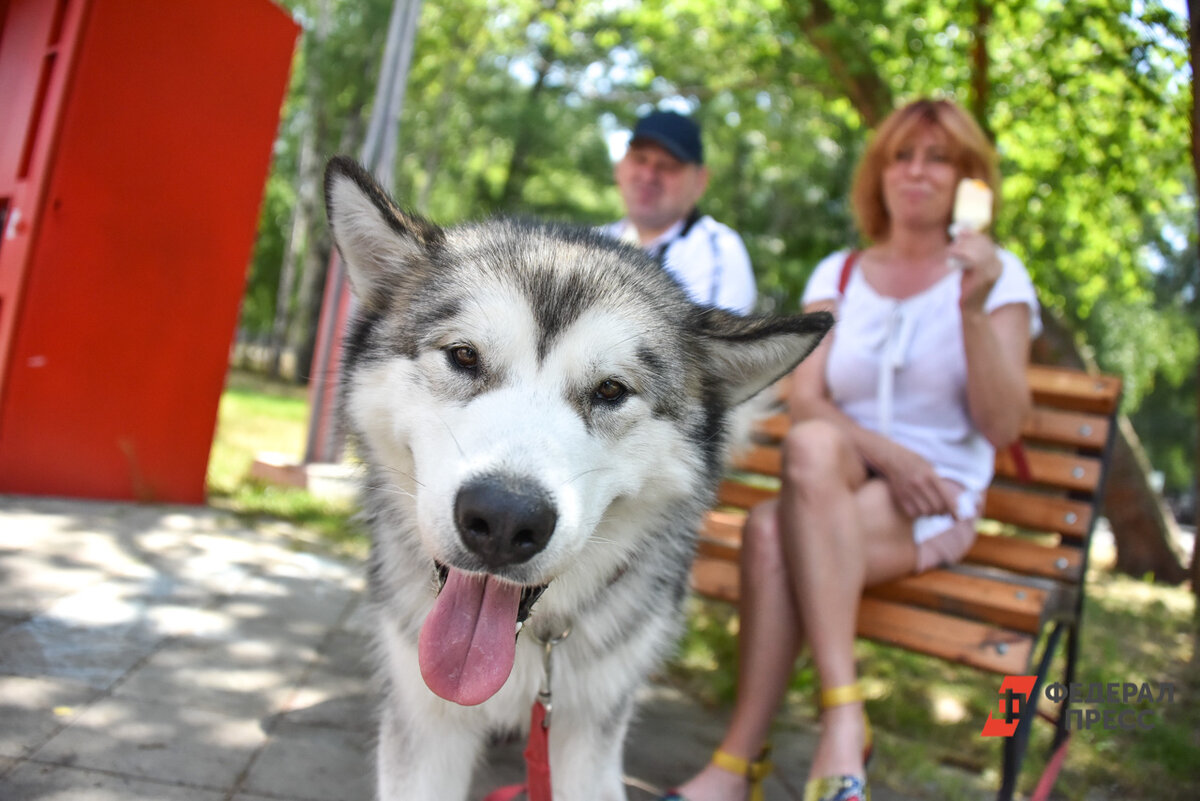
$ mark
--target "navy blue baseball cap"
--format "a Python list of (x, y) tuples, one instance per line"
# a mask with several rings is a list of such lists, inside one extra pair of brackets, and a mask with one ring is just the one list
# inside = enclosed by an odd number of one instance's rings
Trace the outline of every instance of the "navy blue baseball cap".
[(662, 147), (683, 163), (703, 164), (703, 151), (699, 126), (690, 118), (671, 111), (655, 111), (639, 119), (634, 129), (630, 142), (632, 144), (641, 141), (652, 142)]

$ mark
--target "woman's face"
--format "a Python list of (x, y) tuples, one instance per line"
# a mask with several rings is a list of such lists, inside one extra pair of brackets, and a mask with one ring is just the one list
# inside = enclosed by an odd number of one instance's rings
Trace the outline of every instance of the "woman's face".
[(893, 227), (920, 228), (935, 226), (945, 228), (949, 225), (959, 174), (947, 135), (940, 127), (929, 124), (921, 124), (899, 142), (888, 165), (884, 168), (883, 185), (884, 202)]

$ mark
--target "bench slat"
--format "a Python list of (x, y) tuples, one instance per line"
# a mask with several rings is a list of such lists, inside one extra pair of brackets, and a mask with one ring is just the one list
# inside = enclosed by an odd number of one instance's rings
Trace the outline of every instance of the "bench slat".
[(740, 589), (739, 566), (737, 561), (730, 561), (727, 557), (707, 555), (702, 547), (693, 564), (691, 575), (691, 587), (693, 591), (707, 597), (735, 604), (738, 602)]
[[(1082, 574), (1083, 555), (1080, 548), (1069, 545), (1056, 546), (1046, 545), (1019, 537), (980, 533), (964, 558), (964, 562), (1004, 569), (1020, 574), (1077, 584)], [(737, 561), (740, 556), (740, 541), (744, 514), (725, 511), (712, 511), (706, 516), (699, 543), (699, 553)]]
[(779, 477), (782, 464), (782, 453), (778, 445), (769, 445), (757, 444), (736, 453), (731, 460), (731, 468), (745, 472), (761, 474), (775, 477)]
[[(1025, 447), (1024, 456), (1030, 472), (1030, 480), (1036, 483), (1076, 491), (1093, 492), (1099, 484), (1101, 461), (1097, 458), (1044, 450), (1040, 448)], [(995, 462), (995, 473), (1002, 477), (1020, 480), (1021, 476), (1011, 452), (1006, 449), (997, 452)]]
[(980, 533), (965, 557), (964, 562), (1004, 569), (1020, 574), (1074, 583), (1078, 583), (1082, 577), (1083, 554), (1080, 548), (1069, 546), (1049, 546), (1018, 537)]
[(1021, 674), (1027, 671), (1031, 658), (1034, 640), (1032, 635), (865, 596), (860, 602), (857, 631), (859, 636), (996, 673), (1007, 674)]
[(718, 487), (718, 501), (720, 505), (736, 507), (747, 510), (761, 502), (777, 496), (777, 491), (735, 481), (725, 480)]
[(1101, 452), (1107, 441), (1109, 426), (1108, 418), (1096, 414), (1068, 411), (1046, 407), (1034, 407), (1022, 428), (1022, 437), (1027, 440), (1054, 444), (1066, 447), (1081, 448)]
[(1040, 588), (998, 578), (991, 578), (943, 569), (936, 569), (869, 588), (864, 595), (922, 607), (962, 617), (966, 617), (1029, 633), (1038, 632), (1043, 621), (1043, 610), (1049, 606), (1053, 589)]
[(789, 416), (786, 412), (779, 412), (756, 421), (754, 432), (765, 438), (778, 441), (783, 438), (791, 424)]
[(1119, 402), (1121, 391), (1121, 380), (1114, 376), (1088, 374), (1080, 371), (1042, 365), (1028, 365), (1027, 378), (1035, 404), (1049, 405), (1057, 408), (1105, 414), (1111, 413)]
[(1026, 528), (1058, 533), (1071, 538), (1081, 538), (1089, 531), (1092, 514), (1091, 506), (1084, 502), (994, 484), (988, 489), (985, 503), (983, 517), (1005, 523), (1009, 523)]
[[(860, 602), (857, 635), (944, 659), (1003, 674), (1020, 674), (1027, 670), (1035, 636), (1031, 634), (895, 603), (872, 596), (865, 596)], [(740, 597), (737, 563), (700, 556), (693, 567), (692, 589), (705, 596), (733, 603)]]
[[(1059, 409), (1046, 406), (1035, 406), (1022, 425), (1022, 437), (1030, 440), (1101, 451), (1107, 440), (1109, 424), (1108, 418), (1100, 414)], [(763, 439), (777, 442), (783, 438), (791, 423), (787, 412), (778, 412), (756, 421), (754, 432)]]

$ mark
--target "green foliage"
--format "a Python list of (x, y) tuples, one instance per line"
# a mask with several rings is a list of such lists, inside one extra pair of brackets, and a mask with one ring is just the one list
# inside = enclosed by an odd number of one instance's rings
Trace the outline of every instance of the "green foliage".
[(276, 297), (284, 248), (284, 240), (288, 230), (288, 222), (295, 199), (294, 186), (277, 172), (273, 172), (268, 179), (262, 203), (257, 236), (251, 262), (247, 288), (242, 302), (241, 325), (244, 332), (261, 336), (270, 331), (275, 311)]
[[(792, 309), (811, 270), (822, 256), (857, 239), (846, 198), (853, 168), (873, 122), (894, 103), (922, 95), (950, 96), (972, 109), (995, 137), (1005, 178), (995, 235), (1028, 263), (1045, 306), (1068, 322), (1105, 368), (1127, 377), (1126, 409), (1154, 409), (1137, 417), (1153, 461), (1166, 469), (1171, 486), (1186, 484), (1194, 462), (1178, 435), (1159, 435), (1194, 423), (1197, 340), (1196, 193), (1188, 152), (1191, 78), (1187, 62), (1187, 27), (1156, 1), (1056, 0), (1020, 4), (951, 0), (649, 0), (640, 3), (591, 0), (449, 0), (423, 5), (400, 131), (395, 193), (401, 203), (444, 223), (508, 212), (593, 224), (615, 219), (622, 211), (612, 184), (608, 144), (638, 113), (659, 104), (692, 111), (702, 122), (712, 178), (703, 208), (742, 232), (755, 266), (765, 311)], [(320, 159), (338, 151), (357, 154), (370, 105), (391, 3), (386, 0), (286, 0), (306, 29), (281, 132), (246, 304), (246, 327), (258, 329), (272, 314), (282, 237), (295, 196), (301, 137), (312, 132)]]
[(1148, 357), (1159, 361), (1163, 368), (1148, 388), (1143, 402), (1132, 417), (1136, 429), (1148, 447), (1154, 467), (1163, 472), (1165, 489), (1176, 495), (1194, 489), (1196, 478), (1196, 443), (1200, 441), (1200, 427), (1197, 420), (1197, 381), (1200, 377), (1200, 358), (1197, 354), (1196, 333), (1200, 323), (1200, 263), (1194, 236), (1188, 247), (1176, 258), (1164, 258), (1161, 268), (1155, 277), (1156, 308), (1160, 316), (1174, 320), (1169, 329), (1170, 337), (1144, 352)]

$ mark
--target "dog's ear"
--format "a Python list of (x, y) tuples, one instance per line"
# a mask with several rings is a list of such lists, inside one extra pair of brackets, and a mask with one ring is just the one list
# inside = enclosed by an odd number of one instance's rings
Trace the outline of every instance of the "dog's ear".
[(706, 369), (731, 406), (742, 403), (788, 373), (814, 349), (835, 321), (831, 313), (819, 312), (782, 317), (743, 317), (715, 308), (703, 310), (700, 327), (706, 344), (707, 358)]
[(352, 291), (361, 303), (368, 307), (377, 306), (386, 275), (403, 271), (405, 267), (426, 258), (429, 251), (442, 243), (445, 235), (441, 228), (419, 217), (401, 211), (361, 165), (347, 157), (335, 156), (327, 165), (325, 176), (326, 209), (334, 240), (346, 268)]

